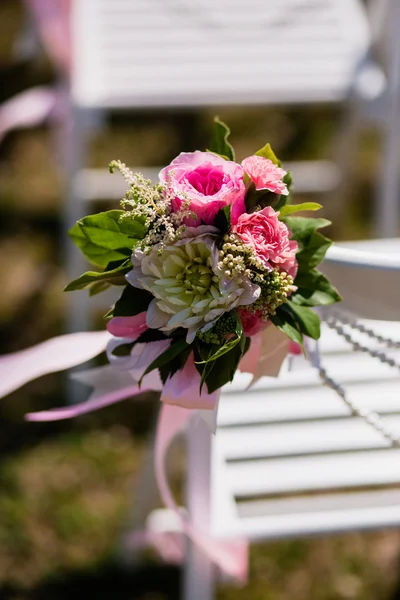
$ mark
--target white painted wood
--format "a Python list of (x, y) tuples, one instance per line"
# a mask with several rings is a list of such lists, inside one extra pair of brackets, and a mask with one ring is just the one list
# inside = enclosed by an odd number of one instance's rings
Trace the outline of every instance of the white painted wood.
[[(224, 394), (221, 399), (218, 414), (219, 431), (224, 432), (224, 427), (248, 424), (273, 423), (280, 422), (343, 417), (349, 416), (350, 411), (337, 395), (330, 389), (321, 390), (318, 386), (307, 388), (307, 395), (305, 400), (304, 393), (297, 394), (290, 388), (276, 389), (270, 394), (261, 389), (252, 392), (245, 395), (239, 394), (232, 395)], [(400, 412), (400, 404), (399, 385), (389, 381), (380, 381), (378, 394), (370, 382), (365, 382), (352, 386), (351, 397), (357, 404), (374, 411), (378, 411), (382, 414)]]
[(356, 72), (367, 52), (370, 36), (365, 12), (359, 0), (276, 0), (255, 1), (199, 0), (194, 3), (188, 0), (149, 0), (142, 2), (95, 0), (75, 1), (73, 5), (73, 36), (74, 58), (72, 83), (73, 95), (78, 104), (92, 108), (101, 107), (193, 106), (219, 104), (234, 104), (273, 103), (344, 100), (348, 95)]
[[(204, 421), (199, 420), (194, 413), (189, 424), (187, 436), (188, 462), (189, 466), (186, 477), (186, 504), (190, 520), (194, 527), (200, 531), (208, 533), (210, 529), (210, 523), (211, 503), (210, 499), (211, 491), (209, 483), (211, 478), (211, 433)], [(186, 557), (183, 581), (183, 599), (188, 600), (212, 600), (214, 583), (214, 566), (210, 560), (191, 540), (187, 538), (186, 547)]]
[(385, 485), (399, 483), (400, 479), (400, 449), (388, 449), (386, 450), (374, 450), (356, 453), (326, 454), (311, 456), (259, 460), (230, 463), (227, 467), (229, 485), (233, 493), (238, 496), (245, 496), (269, 494), (296, 493), (315, 490), (328, 490), (352, 487), (375, 485)]
[[(321, 385), (317, 373), (297, 358), (299, 368), (289, 373), (286, 368), (279, 378), (263, 378), (251, 390), (246, 389), (251, 377), (240, 373), (233, 383), (225, 387), (221, 398), (217, 433), (212, 442), (213, 461), (212, 480), (212, 532), (218, 538), (227, 539), (239, 536), (256, 541), (398, 526), (400, 521), (400, 449), (391, 448), (386, 440), (359, 418), (352, 417), (348, 408), (333, 391)], [(353, 351), (346, 342), (324, 325), (320, 344), (323, 364), (327, 371), (344, 386), (349, 397), (360, 406), (378, 412), (393, 431), (400, 431), (400, 371), (384, 365), (362, 353)], [(379, 334), (400, 340), (400, 323), (362, 320), (362, 324)], [(360, 333), (352, 331), (354, 337), (372, 347), (380, 345)], [(397, 242), (384, 242), (387, 251), (392, 251)], [(391, 349), (388, 353), (400, 361), (399, 351)], [(235, 511), (226, 511), (233, 504)]]
[(261, 516), (267, 514), (270, 516), (277, 515), (294, 514), (308, 514), (314, 512), (319, 512), (335, 510), (335, 511), (351, 509), (379, 507), (383, 508), (387, 506), (400, 505), (400, 489), (383, 489), (376, 491), (363, 491), (305, 496), (275, 499), (250, 501), (242, 502), (238, 503), (238, 513), (240, 517), (245, 518)]
[[(323, 422), (318, 420), (298, 423), (245, 426), (218, 430), (218, 442), (221, 446), (221, 450), (227, 460), (242, 460), (330, 452), (356, 450), (367, 450), (373, 448), (380, 448), (389, 446), (389, 442), (383, 439), (381, 435), (362, 420), (358, 418), (345, 418), (343, 419), (334, 419)], [(393, 416), (388, 416), (383, 419), (385, 423), (400, 434), (400, 414)]]
[(351, 531), (382, 529), (392, 527), (397, 527), (400, 523), (400, 505), (396, 503), (386, 507), (376, 506), (363, 509), (359, 508), (340, 511), (330, 511), (314, 512), (304, 515), (295, 513), (291, 514), (269, 516), (268, 514), (255, 518), (238, 519), (235, 528), (225, 526), (223, 519), (219, 521), (214, 530), (215, 536), (227, 539), (245, 535), (250, 541), (257, 542), (275, 539), (320, 535)]

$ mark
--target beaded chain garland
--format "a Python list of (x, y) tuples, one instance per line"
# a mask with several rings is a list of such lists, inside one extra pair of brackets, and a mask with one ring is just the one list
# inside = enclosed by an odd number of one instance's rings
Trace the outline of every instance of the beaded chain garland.
[[(323, 316), (327, 326), (352, 346), (352, 349), (367, 354), (372, 358), (376, 359), (389, 366), (400, 370), (400, 362), (397, 362), (382, 350), (374, 350), (356, 340), (348, 331), (358, 332), (364, 335), (368, 338), (393, 349), (400, 348), (400, 342), (376, 333), (370, 328), (363, 325), (353, 318), (336, 311), (331, 311)], [(378, 432), (394, 447), (400, 447), (400, 432), (395, 432), (385, 424), (379, 414), (366, 408), (359, 406), (351, 400), (349, 398), (344, 388), (328, 374), (327, 370), (317, 360), (315, 364), (319, 374), (322, 383), (334, 391), (342, 400), (350, 410), (352, 415), (361, 418), (370, 426)]]

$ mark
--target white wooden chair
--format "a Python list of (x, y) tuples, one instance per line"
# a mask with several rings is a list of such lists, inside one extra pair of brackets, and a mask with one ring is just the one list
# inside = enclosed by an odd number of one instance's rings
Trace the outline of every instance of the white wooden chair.
[[(400, 447), (393, 447), (385, 437), (353, 412), (357, 409), (368, 419), (377, 422), (376, 412), (382, 415), (382, 424), (400, 439), (400, 321), (400, 285), (400, 240), (371, 241), (332, 247), (323, 268), (340, 287), (344, 300), (342, 310), (361, 316), (360, 330), (328, 317), (320, 341), (321, 373), (303, 358), (295, 357), (291, 370), (286, 363), (279, 378), (263, 378), (251, 390), (245, 391), (250, 376), (240, 374), (224, 391), (220, 403), (216, 436), (212, 435), (205, 423), (193, 418), (187, 437), (188, 460), (186, 482), (187, 509), (193, 524), (217, 540), (246, 539), (251, 542), (400, 526)], [(188, 541), (183, 594), (185, 600), (211, 600), (216, 579), (215, 568), (197, 548)], [(177, 520), (170, 513), (161, 510), (152, 514), (147, 522), (152, 531), (173, 529)], [(373, 351), (383, 352), (397, 363), (395, 368), (361, 351), (356, 352), (338, 331)], [(322, 384), (320, 375), (331, 378), (345, 391), (347, 404), (332, 388)], [(391, 348), (362, 332), (363, 327), (397, 343)]]

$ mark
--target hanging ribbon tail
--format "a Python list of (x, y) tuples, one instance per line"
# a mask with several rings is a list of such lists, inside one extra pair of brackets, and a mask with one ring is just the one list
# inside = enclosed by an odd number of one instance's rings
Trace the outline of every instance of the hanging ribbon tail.
[(174, 499), (166, 478), (165, 461), (168, 449), (173, 439), (187, 424), (192, 414), (190, 409), (164, 404), (161, 409), (157, 430), (155, 452), (155, 469), (157, 482), (163, 503), (180, 518), (183, 532), (208, 556), (210, 560), (226, 574), (242, 582), (246, 581), (248, 565), (248, 543), (244, 540), (239, 540), (226, 542), (216, 541), (207, 534), (196, 529), (191, 524), (179, 508)]
[(100, 331), (96, 332), (74, 333), (56, 337), (27, 349), (0, 357), (0, 398), (7, 395), (30, 381), (45, 375), (71, 368), (92, 359), (104, 351), (111, 336), (108, 332)]
[(157, 373), (153, 372), (145, 376), (140, 387), (130, 374), (129, 372), (118, 372), (112, 366), (108, 365), (107, 366), (91, 369), (73, 374), (73, 379), (77, 380), (93, 388), (93, 390), (88, 400), (71, 406), (55, 408), (49, 410), (26, 414), (27, 421), (48, 421), (63, 420), (71, 418), (97, 410), (131, 397), (140, 395), (145, 392), (161, 390), (161, 383)]
[(257, 361), (249, 371), (254, 375), (249, 387), (253, 385), (260, 379), (265, 376), (276, 377), (278, 376), (284, 360), (289, 352), (290, 342), (289, 337), (274, 325), (270, 324), (261, 334), (261, 342), (258, 341), (259, 352)]

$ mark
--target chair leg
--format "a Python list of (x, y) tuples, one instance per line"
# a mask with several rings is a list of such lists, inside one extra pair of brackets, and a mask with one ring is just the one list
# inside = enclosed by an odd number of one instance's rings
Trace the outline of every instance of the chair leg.
[[(210, 524), (210, 506), (211, 492), (210, 488), (211, 452), (212, 435), (206, 423), (195, 415), (190, 421), (187, 434), (187, 468), (186, 491), (187, 507), (190, 520), (194, 527), (203, 532), (208, 532)], [(215, 566), (205, 554), (189, 540), (187, 540), (187, 550), (184, 568), (183, 585), (183, 600), (211, 600), (214, 596), (215, 572)]]
[[(87, 263), (82, 254), (74, 245), (67, 235), (67, 231), (86, 213), (86, 207), (84, 206), (77, 187), (77, 177), (80, 171), (84, 167), (89, 133), (88, 128), (88, 115), (83, 111), (71, 106), (68, 116), (65, 121), (64, 140), (64, 160), (66, 167), (64, 176), (65, 194), (65, 200), (63, 208), (63, 256), (67, 276), (69, 280), (79, 276), (86, 268)], [(67, 332), (73, 332), (87, 330), (89, 323), (89, 305), (87, 293), (76, 293), (66, 295), (66, 309), (67, 319), (66, 328)]]
[(118, 552), (122, 562), (127, 565), (131, 565), (138, 562), (140, 548), (132, 543), (132, 538), (136, 532), (143, 530), (147, 518), (150, 512), (160, 505), (160, 499), (154, 471), (154, 460), (155, 434), (153, 433), (148, 440), (145, 452), (145, 456), (139, 471), (135, 479), (132, 508), (123, 532), (120, 538)]
[(386, 117), (383, 150), (383, 155), (381, 195), (381, 201), (378, 207), (376, 218), (378, 226), (378, 234), (382, 237), (396, 237), (399, 233), (400, 199), (399, 159), (400, 155), (399, 147), (400, 143), (400, 40), (398, 34), (398, 29), (400, 25), (400, 6), (397, 1), (393, 1), (390, 17), (391, 26), (389, 35), (390, 39), (389, 71), (387, 97)]
[(207, 557), (188, 539), (187, 543), (186, 558), (183, 577), (183, 591), (182, 600), (213, 600), (214, 596), (215, 578), (215, 567)]

